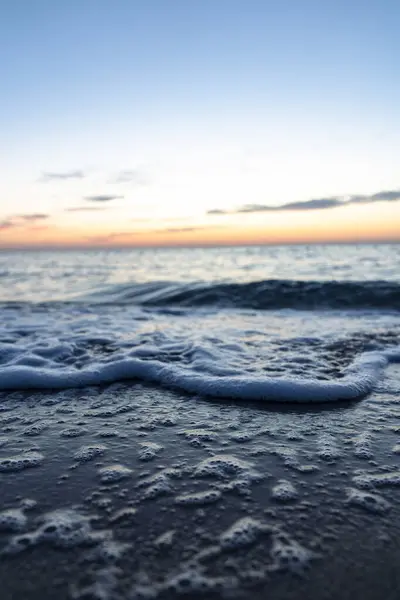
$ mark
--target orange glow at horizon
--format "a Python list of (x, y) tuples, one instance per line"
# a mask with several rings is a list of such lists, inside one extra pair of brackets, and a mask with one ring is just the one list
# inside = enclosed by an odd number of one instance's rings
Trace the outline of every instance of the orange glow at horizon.
[(208, 222), (192, 223), (186, 227), (166, 229), (160, 221), (157, 228), (145, 229), (134, 228), (130, 231), (120, 222), (116, 222), (107, 229), (105, 224), (94, 226), (90, 224), (74, 226), (69, 222), (67, 227), (60, 222), (44, 226), (18, 227), (0, 230), (0, 248), (49, 247), (104, 247), (199, 246), (314, 243), (375, 242), (400, 242), (400, 203), (381, 203), (373, 205), (353, 206), (332, 209), (305, 211), (285, 211), (273, 213), (255, 213), (215, 217)]

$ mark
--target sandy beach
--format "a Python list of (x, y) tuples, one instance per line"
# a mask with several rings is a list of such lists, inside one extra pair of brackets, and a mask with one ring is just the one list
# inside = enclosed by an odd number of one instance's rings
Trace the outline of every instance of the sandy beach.
[(133, 382), (106, 387), (41, 393), (1, 392), (0, 472), (1, 488), (0, 523), (0, 573), (2, 600), (90, 598), (107, 599), (132, 598), (219, 597), (295, 599), (315, 597), (327, 599), (366, 598), (371, 600), (397, 598), (400, 508), (399, 431), (399, 401), (391, 385), (399, 374), (399, 367), (393, 365), (376, 393), (361, 402), (331, 406), (283, 406), (203, 399)]

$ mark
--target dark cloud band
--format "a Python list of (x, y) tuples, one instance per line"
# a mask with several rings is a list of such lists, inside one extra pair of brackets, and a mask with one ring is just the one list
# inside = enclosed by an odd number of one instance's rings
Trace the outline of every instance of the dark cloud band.
[(117, 195), (95, 195), (93, 196), (88, 196), (84, 197), (84, 200), (92, 202), (109, 202), (113, 200), (120, 199), (121, 199), (125, 196)]
[(391, 190), (387, 191), (383, 191), (370, 195), (335, 196), (324, 198), (319, 198), (303, 201), (289, 203), (278, 206), (259, 204), (246, 204), (232, 210), (228, 210), (212, 209), (207, 212), (208, 215), (222, 215), (248, 213), (294, 211), (323, 210), (357, 204), (367, 204), (386, 201), (396, 201), (400, 200), (400, 190)]

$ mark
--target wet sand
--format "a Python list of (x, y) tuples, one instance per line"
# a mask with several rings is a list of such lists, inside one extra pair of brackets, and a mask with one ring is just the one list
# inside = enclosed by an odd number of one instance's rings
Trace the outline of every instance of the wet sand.
[(20, 600), (84, 598), (111, 599), (203, 597), (298, 599), (398, 599), (400, 588), (398, 565), (400, 550), (400, 399), (395, 392), (400, 366), (392, 366), (377, 392), (361, 402), (331, 406), (282, 406), (207, 400), (135, 383), (74, 391), (0, 394), (0, 575), (2, 600)]

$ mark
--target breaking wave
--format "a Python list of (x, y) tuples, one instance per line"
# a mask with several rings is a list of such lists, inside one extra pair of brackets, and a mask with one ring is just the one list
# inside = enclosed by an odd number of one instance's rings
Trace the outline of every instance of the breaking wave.
[(382, 281), (367, 281), (363, 282), (349, 281), (308, 281), (271, 279), (247, 283), (177, 283), (165, 282), (135, 283), (112, 286), (73, 299), (75, 300), (104, 304), (127, 304), (147, 306), (207, 307), (253, 309), (261, 310), (290, 308), (302, 310), (339, 309), (377, 309), (400, 310), (400, 285), (392, 282)]

